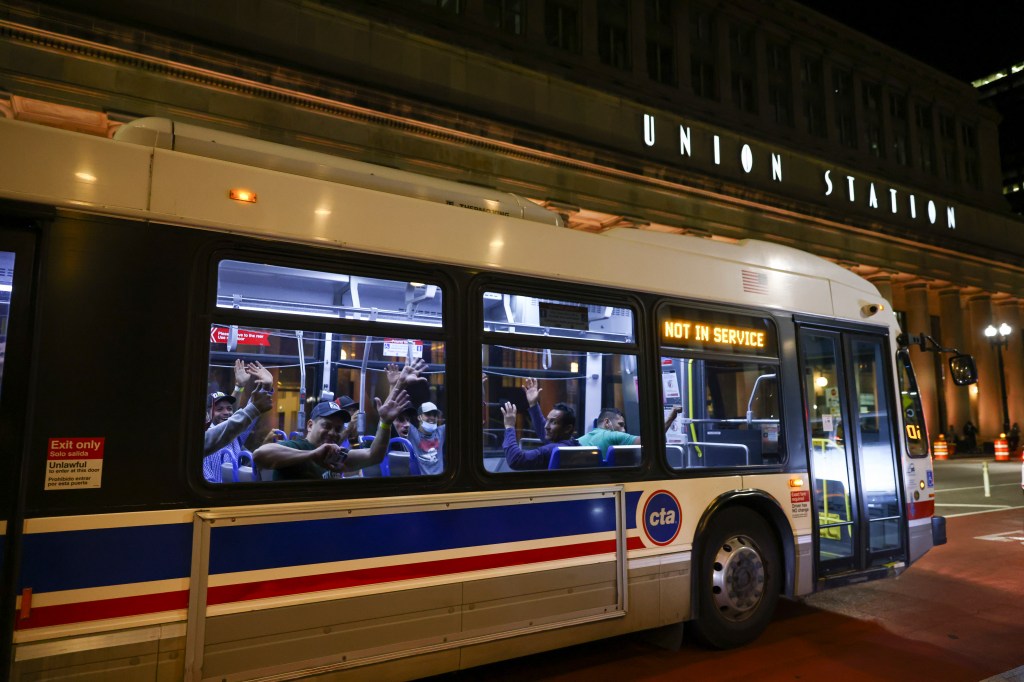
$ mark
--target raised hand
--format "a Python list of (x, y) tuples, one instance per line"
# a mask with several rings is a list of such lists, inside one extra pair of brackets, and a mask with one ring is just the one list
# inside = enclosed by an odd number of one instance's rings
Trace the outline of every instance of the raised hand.
[(262, 384), (263, 388), (269, 391), (273, 391), (274, 379), (270, 371), (265, 368), (261, 363), (255, 361), (246, 364), (245, 369), (246, 373)]
[(505, 428), (515, 428), (517, 415), (517, 408), (512, 402), (506, 402), (501, 408)]
[(408, 394), (404, 389), (396, 388), (392, 390), (383, 403), (379, 398), (374, 398), (378, 415), (381, 421), (391, 423), (402, 412), (411, 406)]
[(401, 373), (401, 369), (397, 363), (388, 363), (385, 368), (385, 370), (389, 386), (394, 387), (399, 380)]
[(260, 412), (263, 413), (271, 409), (273, 402), (271, 394), (263, 390), (255, 390), (250, 395), (249, 402), (255, 405)]
[(539, 388), (537, 380), (531, 377), (527, 377), (524, 382), (524, 389), (529, 406), (532, 407), (537, 404), (539, 398), (539, 394), (543, 389)]
[(249, 375), (247, 371), (244, 362), (240, 359), (236, 359), (234, 365), (234, 369), (235, 385), (239, 387), (245, 387), (249, 379)]

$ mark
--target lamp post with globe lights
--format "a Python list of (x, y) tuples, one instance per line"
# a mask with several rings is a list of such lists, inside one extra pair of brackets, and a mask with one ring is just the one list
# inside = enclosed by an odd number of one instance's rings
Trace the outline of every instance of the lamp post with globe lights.
[(1010, 427), (1007, 393), (1003, 357), (1003, 348), (1007, 346), (1012, 329), (1009, 325), (1004, 322), (997, 327), (991, 324), (984, 329), (984, 334), (997, 353), (997, 357), (1000, 381), (1003, 422), (1002, 431), (1008, 434)]

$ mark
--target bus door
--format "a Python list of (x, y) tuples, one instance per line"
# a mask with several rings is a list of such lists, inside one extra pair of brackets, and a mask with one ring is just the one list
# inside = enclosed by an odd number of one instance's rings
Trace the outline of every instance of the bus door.
[(879, 569), (906, 558), (904, 534), (905, 514), (898, 483), (899, 459), (886, 340), (884, 336), (806, 327), (800, 329), (800, 349), (811, 456), (812, 500), (816, 513), (817, 576), (821, 577), (841, 573)]
[(26, 433), (30, 358), (32, 279), (35, 248), (35, 239), (32, 233), (14, 228), (14, 220), (0, 219), (0, 433), (4, 434), (0, 441), (0, 583), (3, 587), (0, 596), (0, 671), (9, 670), (17, 596), (14, 585), (23, 509), (23, 495), (21, 490), (22, 462)]

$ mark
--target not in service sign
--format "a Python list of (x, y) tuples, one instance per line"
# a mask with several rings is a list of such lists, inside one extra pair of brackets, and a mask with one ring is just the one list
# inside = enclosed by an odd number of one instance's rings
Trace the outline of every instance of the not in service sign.
[(44, 490), (61, 490), (87, 488), (99, 488), (101, 484), (105, 438), (93, 437), (91, 438), (51, 438), (48, 442), (47, 465)]

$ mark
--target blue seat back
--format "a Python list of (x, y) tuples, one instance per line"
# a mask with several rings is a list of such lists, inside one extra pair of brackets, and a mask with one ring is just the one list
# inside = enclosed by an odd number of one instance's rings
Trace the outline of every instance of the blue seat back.
[(587, 446), (558, 446), (553, 449), (549, 463), (548, 470), (559, 469), (594, 468), (602, 466), (602, 456), (599, 448)]
[(613, 445), (608, 447), (602, 464), (607, 467), (628, 467), (639, 466), (641, 459), (641, 445)]

